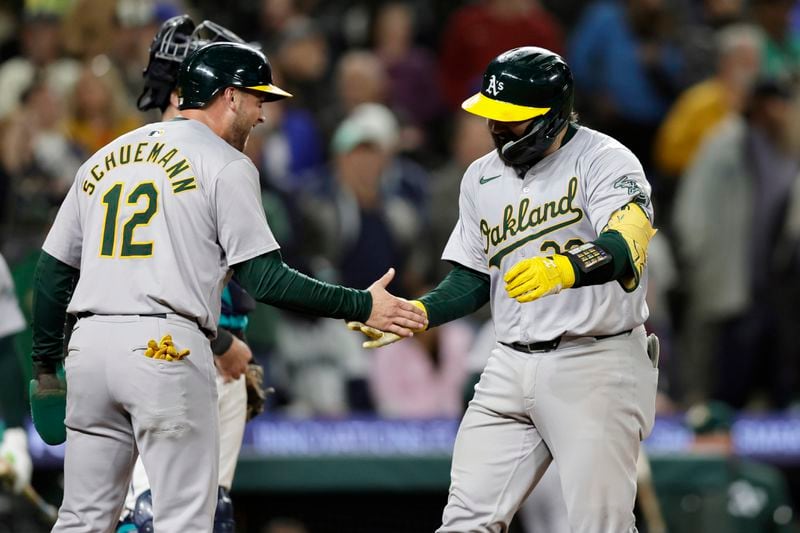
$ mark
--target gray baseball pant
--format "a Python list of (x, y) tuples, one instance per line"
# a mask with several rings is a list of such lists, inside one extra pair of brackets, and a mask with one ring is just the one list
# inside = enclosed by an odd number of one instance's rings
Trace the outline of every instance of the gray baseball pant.
[[(65, 364), (67, 383), (67, 436), (64, 472), (64, 497), (53, 533), (102, 533), (115, 531), (136, 457), (140, 452), (151, 482), (155, 531), (159, 533), (211, 533), (216, 502), (218, 475), (218, 432), (216, 374), (209, 342), (194, 322), (173, 314), (165, 318), (128, 315), (124, 316), (92, 316), (79, 320), (72, 335)], [(183, 360), (170, 362), (144, 357), (148, 339), (159, 341), (164, 334), (171, 334), (178, 349), (190, 348), (191, 354)]]
[(640, 326), (630, 333), (599, 340), (589, 337), (567, 339), (554, 351), (529, 354), (498, 344), (493, 351), (460, 426), (454, 448), (449, 496), (438, 533), (505, 533), (518, 508), (554, 460), (558, 467), (571, 530), (575, 533), (636, 533), (633, 511), (636, 492), (636, 464), (641, 440), (649, 434), (653, 426), (658, 371), (647, 356), (645, 329)]

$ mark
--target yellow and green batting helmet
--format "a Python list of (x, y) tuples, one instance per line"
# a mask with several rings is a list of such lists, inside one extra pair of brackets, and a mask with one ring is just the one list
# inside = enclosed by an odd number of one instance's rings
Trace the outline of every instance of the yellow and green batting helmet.
[(501, 136), (495, 139), (501, 158), (507, 163), (513, 165), (530, 165), (538, 159), (569, 121), (573, 108), (573, 78), (569, 67), (561, 56), (546, 49), (537, 47), (521, 47), (504, 52), (492, 60), (484, 73), (480, 92), (464, 101), (461, 107), (471, 113), (497, 122), (519, 122), (533, 120), (522, 136), (517, 138), (505, 138)]
[(181, 65), (177, 82), (177, 87), (180, 109), (201, 108), (208, 104), (219, 91), (230, 86), (262, 93), (265, 101), (276, 101), (293, 95), (273, 84), (271, 67), (265, 55), (260, 51), (246, 44), (227, 42), (217, 42), (203, 46), (190, 54)]
[(490, 119), (503, 122), (517, 122), (527, 120), (551, 113), (555, 116), (564, 114), (568, 116), (572, 109), (573, 99), (573, 80), (571, 72), (565, 61), (558, 55), (546, 49), (537, 47), (519, 47), (503, 53), (492, 60), (485, 71), (480, 92), (463, 101), (462, 108), (471, 113)]

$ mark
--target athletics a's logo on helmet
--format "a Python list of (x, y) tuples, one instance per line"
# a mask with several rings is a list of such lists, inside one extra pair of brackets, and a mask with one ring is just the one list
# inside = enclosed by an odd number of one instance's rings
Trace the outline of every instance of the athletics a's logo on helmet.
[(496, 97), (503, 89), (504, 85), (502, 81), (497, 81), (496, 77), (493, 73), (490, 78), (488, 86), (486, 92)]

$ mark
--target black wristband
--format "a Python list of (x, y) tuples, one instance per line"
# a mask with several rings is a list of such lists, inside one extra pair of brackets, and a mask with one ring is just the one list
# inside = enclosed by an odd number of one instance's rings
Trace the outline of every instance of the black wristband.
[(234, 337), (232, 333), (223, 328), (218, 328), (217, 332), (217, 336), (211, 343), (211, 348), (214, 355), (219, 356), (223, 355), (230, 347), (233, 343)]
[(32, 369), (33, 371), (33, 377), (36, 378), (43, 374), (57, 374), (57, 367), (59, 359), (55, 358), (44, 358), (37, 360), (33, 361)]
[(611, 255), (604, 249), (593, 242), (589, 242), (565, 252), (572, 264), (578, 268), (582, 273), (586, 274), (603, 266), (613, 261)]

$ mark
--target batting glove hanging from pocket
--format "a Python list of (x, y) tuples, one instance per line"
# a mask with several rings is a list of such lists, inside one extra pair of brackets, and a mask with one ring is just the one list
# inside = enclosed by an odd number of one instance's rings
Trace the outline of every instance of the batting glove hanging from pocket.
[(147, 344), (148, 347), (143, 355), (155, 359), (162, 359), (170, 361), (180, 360), (190, 355), (190, 350), (186, 349), (179, 351), (175, 348), (171, 335), (164, 335), (159, 343), (153, 339), (149, 340)]

